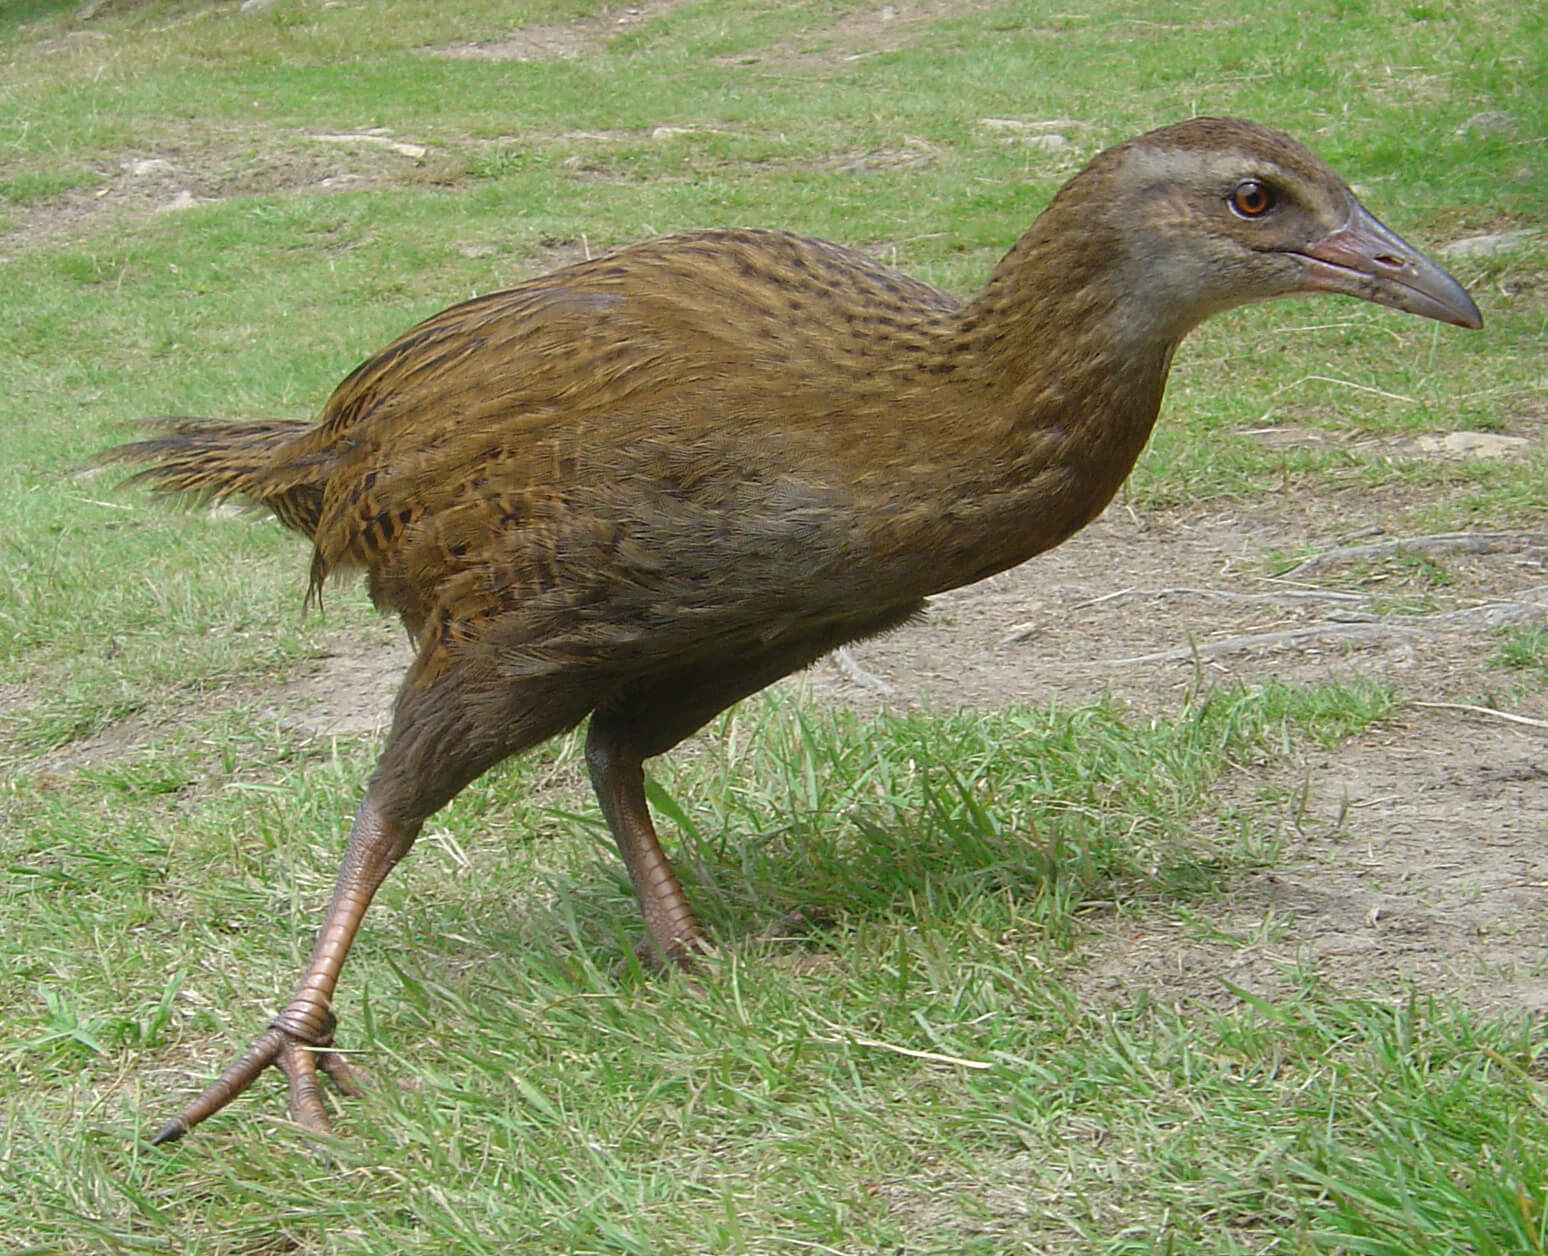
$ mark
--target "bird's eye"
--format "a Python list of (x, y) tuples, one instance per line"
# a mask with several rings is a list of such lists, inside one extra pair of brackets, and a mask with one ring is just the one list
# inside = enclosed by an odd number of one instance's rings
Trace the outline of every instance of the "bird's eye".
[(1261, 217), (1275, 205), (1275, 195), (1268, 186), (1257, 180), (1248, 179), (1241, 182), (1233, 189), (1228, 202), (1233, 210), (1238, 216), (1249, 219)]

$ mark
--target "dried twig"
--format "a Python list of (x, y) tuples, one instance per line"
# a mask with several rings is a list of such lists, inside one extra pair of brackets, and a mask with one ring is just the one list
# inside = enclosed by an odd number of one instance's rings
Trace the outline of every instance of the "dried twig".
[(1423, 625), (1441, 625), (1452, 630), (1464, 630), (1477, 626), (1492, 627), (1537, 615), (1548, 613), (1548, 584), (1522, 590), (1512, 599), (1428, 614), (1389, 614), (1381, 617), (1381, 622)]
[(978, 1070), (986, 1070), (995, 1067), (992, 1062), (973, 1060), (940, 1053), (910, 1048), (856, 1034), (820, 1017), (821, 1022), (838, 1037), (818, 1040), (836, 1043), (844, 1043), (881, 1049), (913, 1058)]
[[(1548, 613), (1548, 584), (1523, 590), (1513, 599), (1429, 614), (1377, 613), (1352, 608), (1330, 612), (1333, 618), (1291, 629), (1247, 634), (1132, 657), (1098, 660), (1094, 666), (1122, 666), (1211, 658), (1218, 655), (1297, 645), (1305, 641), (1328, 638), (1349, 640), (1386, 637), (1415, 638), (1495, 626)], [(1025, 639), (1034, 630), (1033, 625), (1020, 625), (1005, 642)], [(1186, 592), (1234, 597), (1228, 591), (1177, 590)], [(1334, 594), (1334, 601), (1360, 600), (1358, 595)], [(1236, 594), (1233, 600), (1257, 600), (1257, 594)], [(1262, 595), (1267, 601), (1279, 600), (1282, 595)]]
[(1548, 729), (1548, 721), (1519, 715), (1473, 704), (1411, 700), (1408, 705), (1424, 708), (1455, 710), (1487, 716), (1514, 723), (1537, 728)]
[(1352, 639), (1389, 637), (1410, 638), (1429, 636), (1448, 631), (1461, 631), (1480, 626), (1491, 627), (1548, 612), (1548, 585), (1525, 591), (1522, 599), (1424, 615), (1393, 614), (1323, 622), (1299, 628), (1265, 633), (1249, 634), (1122, 659), (1102, 660), (1100, 665), (1116, 666), (1210, 658), (1220, 655), (1264, 648), (1292, 645), (1319, 638)]
[(1464, 532), (1418, 536), (1334, 549), (1312, 556), (1282, 574), (1281, 578), (1299, 577), (1340, 563), (1388, 557), (1403, 553), (1435, 554), (1440, 553), (1488, 554), (1514, 550), (1548, 548), (1548, 535), (1522, 532), (1477, 533)]
[(848, 646), (841, 646), (833, 651), (834, 662), (841, 672), (852, 682), (885, 696), (894, 696), (899, 692), (897, 688), (884, 679), (866, 670), (854, 657)]
[[(1290, 589), (1256, 593), (1248, 593), (1199, 587), (1178, 586), (1153, 589), (1129, 587), (1078, 603), (1070, 608), (1071, 612), (1114, 601), (1133, 597), (1156, 598), (1187, 596), (1222, 601), (1271, 603), (1316, 602), (1357, 603), (1370, 601), (1367, 595), (1326, 590), (1308, 590)], [(999, 641), (1002, 646), (1024, 642), (1039, 632), (1045, 623), (1040, 620), (1029, 620), (1011, 626)]]
[(1263, 633), (1243, 634), (1216, 641), (1123, 658), (1097, 660), (1093, 666), (1121, 666), (1209, 659), (1223, 654), (1240, 653), (1258, 649), (1297, 645), (1305, 641), (1323, 638), (1347, 639), (1391, 637), (1418, 638), (1435, 634), (1415, 627), (1374, 622), (1342, 623), (1325, 622), (1301, 628)]

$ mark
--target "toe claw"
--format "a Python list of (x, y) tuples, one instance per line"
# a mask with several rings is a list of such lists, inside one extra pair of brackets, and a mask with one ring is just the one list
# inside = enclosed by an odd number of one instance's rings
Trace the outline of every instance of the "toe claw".
[(172, 1143), (180, 1139), (188, 1133), (189, 1127), (182, 1118), (178, 1117), (167, 1121), (152, 1137), (149, 1141), (151, 1146), (159, 1146)]

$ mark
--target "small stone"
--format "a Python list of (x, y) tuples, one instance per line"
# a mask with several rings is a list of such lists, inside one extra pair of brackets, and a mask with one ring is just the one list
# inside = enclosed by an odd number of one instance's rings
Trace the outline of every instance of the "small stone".
[(1458, 431), (1440, 435), (1429, 434), (1418, 436), (1414, 444), (1423, 452), (1458, 458), (1493, 458), (1514, 456), (1523, 452), (1530, 442), (1525, 438), (1476, 431)]
[(196, 198), (188, 189), (181, 189), (172, 200), (158, 207), (156, 213), (174, 212), (192, 208), (202, 203), (199, 198)]
[(1538, 231), (1530, 227), (1469, 237), (1451, 242), (1438, 248), (1436, 252), (1448, 259), (1470, 259), (1491, 257), (1518, 249), (1538, 235)]
[(244, 0), (239, 7), (239, 13), (249, 14), (262, 12), (270, 8), (275, 4), (277, 0)]
[(990, 117), (979, 119), (979, 125), (986, 129), (995, 131), (1028, 133), (1061, 131), (1072, 128), (1078, 128), (1081, 124), (1074, 119), (1066, 118), (1036, 120)]
[(1518, 116), (1506, 110), (1486, 110), (1472, 115), (1458, 127), (1456, 134), (1463, 135), (1489, 136), (1512, 133), (1520, 128), (1521, 123)]
[(355, 144), (382, 147), (403, 156), (421, 161), (427, 154), (428, 150), (425, 146), (391, 139), (390, 135), (382, 133), (383, 129), (374, 129), (366, 132), (342, 133), (308, 133), (308, 138), (319, 142), (345, 144)]
[(171, 163), (163, 159), (143, 159), (133, 163), (130, 169), (131, 175), (136, 178), (150, 178), (172, 173), (174, 168)]

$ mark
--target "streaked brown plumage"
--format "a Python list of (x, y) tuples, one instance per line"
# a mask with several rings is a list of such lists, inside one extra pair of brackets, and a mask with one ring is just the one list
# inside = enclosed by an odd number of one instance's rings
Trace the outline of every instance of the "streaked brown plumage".
[(362, 569), (377, 607), (398, 612), (418, 644), (382, 755), (355, 820), (332, 903), (300, 988), (255, 1045), (154, 1138), (171, 1141), (224, 1105), (271, 1062), (290, 1076), (292, 1114), (307, 1127), (326, 1129), (315, 1069), (350, 1087), (350, 1072), (330, 1046), (338, 971), (373, 893), (430, 814), (491, 765), (588, 718), (587, 766), (642, 903), (652, 955), (685, 964), (705, 940), (650, 826), (640, 768), (729, 705), (841, 644), (901, 624), (932, 594), (1004, 569), (1062, 541), (1102, 511), (1149, 438), (1176, 343), (1203, 318), (1242, 303), (1298, 292), (1339, 291), (1463, 326), (1481, 326), (1477, 309), (1452, 279), (1370, 217), (1328, 167), (1292, 140), (1244, 121), (1196, 118), (1107, 150), (1068, 183), (967, 304), (837, 245), (769, 231), (695, 231), (635, 246), (451, 308), (422, 323), (356, 369), (334, 392), (318, 423), (168, 421), (159, 435), (108, 454), (152, 464), (137, 476), (164, 490), (250, 499), (313, 540), (312, 591), (334, 572)]

